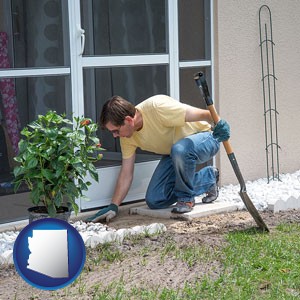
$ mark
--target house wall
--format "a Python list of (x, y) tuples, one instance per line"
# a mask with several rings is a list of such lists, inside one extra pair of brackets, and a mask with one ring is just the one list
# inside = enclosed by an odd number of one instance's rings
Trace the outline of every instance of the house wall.
[[(299, 34), (300, 22), (299, 14), (300, 10), (300, 1), (288, 0), (284, 1), (278, 0), (266, 1), (220, 0), (214, 2), (214, 30), (215, 46), (214, 59), (215, 85), (214, 83), (216, 106), (221, 116), (231, 124), (231, 142), (241, 171), (245, 180), (253, 180), (267, 176), (265, 145), (264, 112), (261, 67), (259, 25), (259, 10), (262, 5), (268, 5), (272, 15), (275, 66), (277, 103), (278, 117), (278, 139), (281, 149), (279, 153), (280, 173), (290, 173), (300, 169), (300, 161), (299, 157), (300, 143), (299, 133), (300, 125), (300, 91), (299, 87), (300, 53), (300, 38)], [(223, 148), (216, 160), (221, 170), (221, 184), (237, 183), (234, 172)]]

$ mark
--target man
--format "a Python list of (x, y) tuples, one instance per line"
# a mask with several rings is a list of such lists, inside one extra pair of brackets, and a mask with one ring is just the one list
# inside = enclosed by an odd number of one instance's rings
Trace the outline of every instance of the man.
[(147, 205), (152, 209), (166, 208), (176, 203), (172, 210), (173, 213), (183, 213), (191, 211), (195, 203), (195, 196), (206, 193), (206, 196), (202, 199), (202, 203), (210, 203), (218, 198), (218, 187), (219, 171), (210, 165), (196, 172), (196, 165), (209, 161), (219, 150), (221, 141), (227, 140), (231, 134), (227, 121), (220, 120), (212, 133), (210, 123), (214, 123), (209, 111), (184, 104), (177, 101), (166, 95), (156, 95), (145, 100), (136, 106), (119, 96), (114, 96), (105, 103), (101, 112), (100, 121), (102, 127), (107, 129), (116, 137), (120, 137), (122, 156), (122, 164), (112, 199), (112, 203), (98, 212), (86, 221), (95, 222), (106, 219), (107, 222), (117, 215), (119, 206), (127, 195), (133, 178), (136, 148), (163, 155), (150, 181), (145, 198)]

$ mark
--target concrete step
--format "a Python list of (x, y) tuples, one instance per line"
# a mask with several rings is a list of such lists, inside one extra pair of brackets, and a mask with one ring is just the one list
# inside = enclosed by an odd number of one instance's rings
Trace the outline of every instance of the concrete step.
[(192, 211), (188, 213), (180, 214), (171, 213), (172, 207), (164, 209), (150, 209), (147, 205), (135, 207), (130, 208), (130, 214), (137, 214), (152, 217), (171, 219), (175, 219), (186, 220), (188, 221), (197, 218), (207, 216), (215, 214), (235, 211), (238, 209), (238, 205), (230, 203), (220, 202), (216, 201), (209, 204), (197, 203)]

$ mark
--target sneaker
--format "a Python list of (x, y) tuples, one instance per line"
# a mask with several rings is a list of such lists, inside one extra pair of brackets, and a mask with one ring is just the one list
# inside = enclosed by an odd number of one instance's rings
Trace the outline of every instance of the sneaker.
[(192, 210), (195, 205), (195, 201), (194, 199), (191, 201), (186, 202), (184, 201), (178, 201), (175, 206), (172, 210), (171, 212), (174, 213), (186, 213), (192, 211)]
[(215, 171), (216, 182), (207, 192), (205, 197), (203, 197), (202, 202), (205, 203), (211, 203), (217, 199), (219, 194), (218, 182), (219, 180), (219, 171), (216, 167), (214, 171)]

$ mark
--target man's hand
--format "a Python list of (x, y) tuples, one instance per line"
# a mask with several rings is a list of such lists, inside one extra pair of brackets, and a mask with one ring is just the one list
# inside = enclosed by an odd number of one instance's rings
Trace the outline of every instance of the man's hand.
[(118, 212), (118, 206), (114, 204), (110, 204), (110, 205), (100, 210), (94, 215), (86, 219), (86, 222), (93, 222), (95, 223), (100, 221), (101, 220), (106, 220), (107, 224), (113, 218), (117, 216)]
[(213, 131), (213, 137), (219, 141), (220, 142), (227, 141), (230, 137), (230, 127), (228, 123), (225, 120), (221, 119), (216, 125)]

